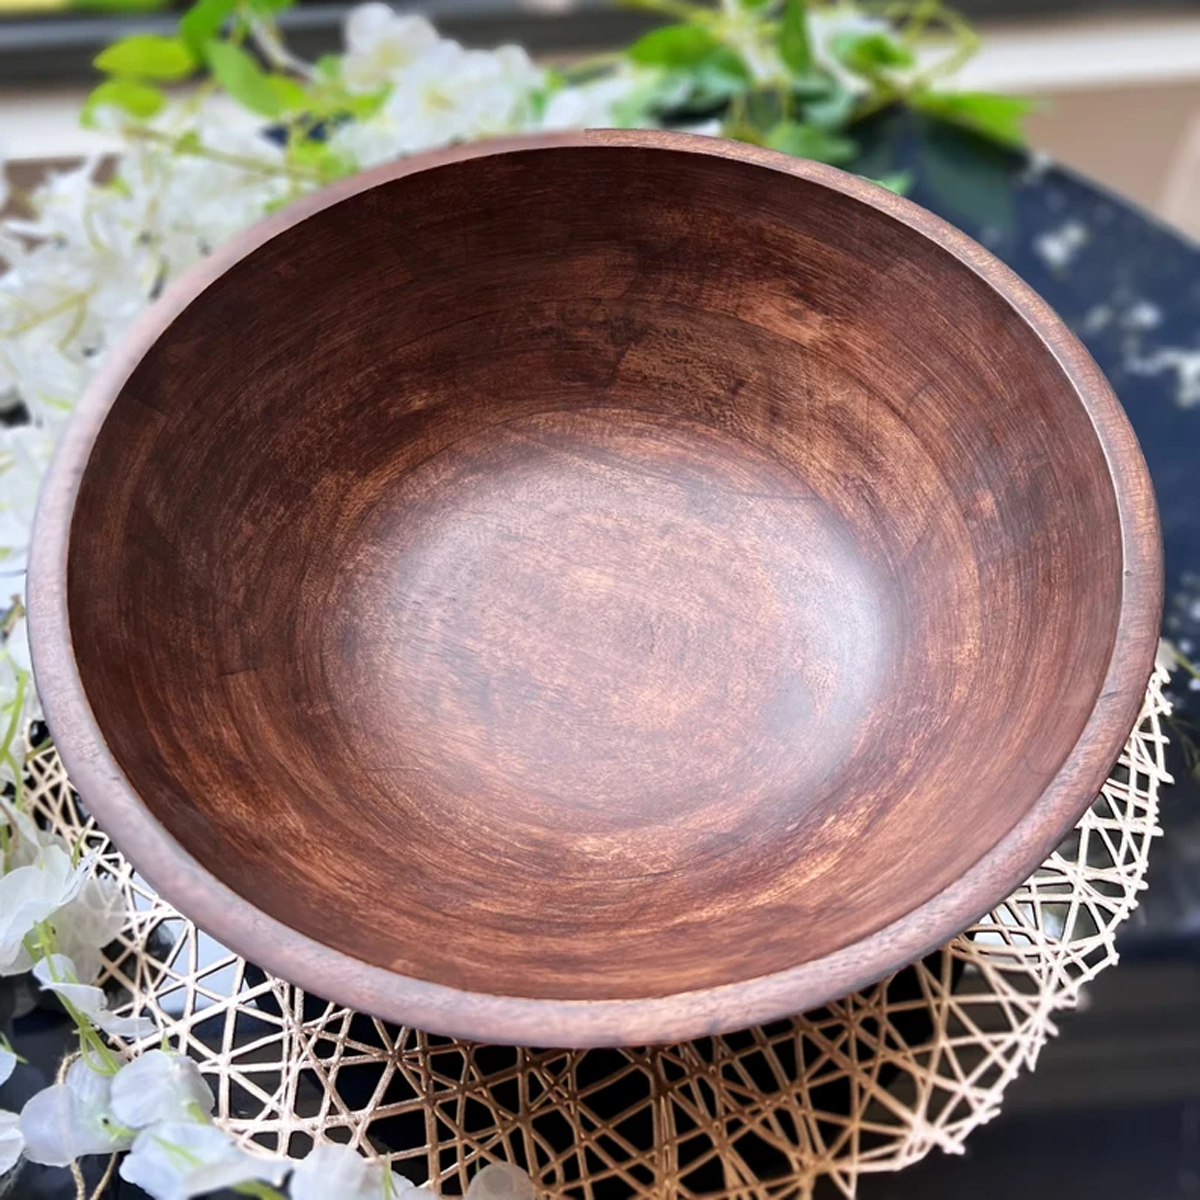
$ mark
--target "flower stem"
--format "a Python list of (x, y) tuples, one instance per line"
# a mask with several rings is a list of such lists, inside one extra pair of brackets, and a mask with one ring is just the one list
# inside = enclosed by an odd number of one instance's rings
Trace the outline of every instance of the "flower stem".
[[(90, 1021), (65, 997), (60, 994), (59, 999), (64, 1009), (76, 1025), (79, 1038), (81, 1053), (88, 1066), (99, 1074), (114, 1075), (119, 1071), (121, 1065)], [(72, 982), (58, 979), (53, 960), (56, 947), (54, 930), (46, 920), (36, 925), (37, 947), (47, 963), (52, 982)], [(92, 1061), (88, 1054), (89, 1049), (98, 1056), (98, 1063)]]
[(557, 69), (565, 81), (574, 82), (587, 79), (607, 69), (619, 65), (625, 58), (625, 54), (618, 52), (608, 52), (588, 56), (580, 60), (563, 65)]
[(275, 165), (250, 157), (218, 150), (191, 140), (185, 141), (177, 136), (140, 126), (126, 126), (121, 133), (130, 139), (148, 141), (167, 145), (176, 152), (204, 158), (270, 177), (279, 175), (307, 182), (322, 183), (320, 173), (292, 165)]
[(0, 331), (0, 340), (18, 336), (53, 318), (62, 314), (77, 306), (83, 306), (89, 298), (89, 294), (82, 292), (75, 292), (50, 308), (36, 313), (24, 321), (6, 330)]
[(0, 748), (0, 757), (11, 761), (10, 750), (17, 731), (18, 726), (24, 712), (24, 698), (28, 681), (28, 672), (18, 669), (16, 673), (17, 687), (8, 724)]
[(26, 750), (23, 763), (28, 764), (54, 747), (53, 737), (47, 736), (44, 740)]
[(1173, 647), (1177, 665), (1190, 675), (1195, 679), (1200, 680), (1200, 669), (1186, 657)]

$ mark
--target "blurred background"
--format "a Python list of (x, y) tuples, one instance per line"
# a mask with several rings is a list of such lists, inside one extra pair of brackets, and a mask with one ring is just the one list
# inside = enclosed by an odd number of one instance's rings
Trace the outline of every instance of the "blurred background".
[[(984, 49), (961, 76), (961, 86), (1043, 97), (1047, 103), (1029, 122), (1029, 142), (1143, 205), (1194, 236), (1200, 232), (1200, 96), (1200, 0), (959, 0), (956, 7), (979, 25)], [(104, 147), (102, 138), (78, 128), (77, 113), (94, 76), (90, 62), (101, 46), (130, 31), (171, 30), (183, 3), (176, 0), (0, 0), (0, 141), (9, 158), (61, 158)], [(432, 0), (411, 6), (430, 15), (445, 33), (469, 45), (488, 46), (514, 40), (540, 56), (560, 57), (624, 44), (653, 23), (653, 17), (601, 0)], [(303, 0), (280, 21), (291, 47), (309, 57), (337, 48), (344, 6), (319, 0)]]

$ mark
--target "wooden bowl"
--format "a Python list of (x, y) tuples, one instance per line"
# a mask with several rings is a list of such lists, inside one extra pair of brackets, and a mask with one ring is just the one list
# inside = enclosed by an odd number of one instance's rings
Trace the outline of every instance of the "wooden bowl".
[(932, 215), (856, 177), (742, 145), (661, 133), (585, 133), (465, 148), (389, 166), (307, 199), (234, 241), (170, 290), (107, 363), (71, 425), (41, 501), (30, 594), (37, 676), (53, 734), (83, 799), (139, 869), (186, 914), (243, 955), (318, 994), (421, 1028), (493, 1041), (577, 1046), (681, 1039), (796, 1012), (880, 977), (955, 934), (1030, 873), (1091, 801), (1135, 722), (1154, 655), (1161, 607), (1161, 552), (1148, 474), (1125, 416), (1088, 355), (1038, 297), (982, 249)]

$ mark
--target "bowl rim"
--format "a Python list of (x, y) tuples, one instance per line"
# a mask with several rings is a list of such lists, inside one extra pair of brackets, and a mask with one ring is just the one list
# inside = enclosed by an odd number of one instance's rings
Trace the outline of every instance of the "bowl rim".
[[(186, 272), (135, 323), (92, 379), (60, 440), (38, 500), (28, 572), (27, 607), (35, 675), (46, 718), (73, 786), (122, 853), (170, 903), (218, 941), (271, 973), (325, 998), (399, 1023), (463, 1039), (508, 1044), (578, 1048), (667, 1043), (739, 1029), (804, 1011), (879, 980), (945, 943), (1029, 877), (1093, 801), (1138, 719), (1157, 648), (1163, 600), (1163, 561), (1157, 511), (1146, 462), (1125, 412), (1089, 353), (1041, 297), (978, 243), (931, 212), (868, 181), (833, 168), (740, 143), (678, 132), (591, 130), (474, 143), (386, 164), (309, 195), (244, 231)], [(94, 442), (112, 405), (148, 349), (179, 315), (230, 267), (279, 234), (332, 205), (396, 179), (466, 160), (548, 148), (638, 149), (732, 160), (813, 182), (881, 212), (941, 246), (994, 290), (1038, 336), (1074, 388), (1105, 454), (1118, 511), (1123, 555), (1123, 589), (1117, 629), (1104, 682), (1083, 731), (1059, 771), (1020, 822), (952, 884), (885, 927), (835, 952), (775, 973), (690, 992), (633, 999), (564, 1000), (471, 992), (389, 971), (321, 943), (263, 912), (208, 871), (152, 815), (112, 756), (90, 706), (74, 658), (67, 602), (67, 555), (75, 500)]]

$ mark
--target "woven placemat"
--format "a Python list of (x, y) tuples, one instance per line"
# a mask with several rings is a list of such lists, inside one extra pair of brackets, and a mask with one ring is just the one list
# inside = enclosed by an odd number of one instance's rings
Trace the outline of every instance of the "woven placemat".
[(546, 1195), (608, 1200), (633, 1197), (807, 1198), (823, 1176), (851, 1198), (862, 1173), (897, 1170), (936, 1149), (959, 1153), (971, 1131), (998, 1114), (1005, 1089), (1020, 1070), (1033, 1068), (1059, 1011), (1075, 1005), (1081, 985), (1118, 959), (1113, 938), (1142, 890), (1164, 772), (1165, 672), (1156, 671), (1138, 724), (1103, 790), (1078, 826), (1035, 875), (986, 917), (922, 963), (816, 1012), (738, 1033), (666, 1047), (594, 1051), (531, 1050), (470, 1044), (397, 1027), (309, 996), (224, 950), (152, 892), (83, 811), (53, 750), (31, 759), (32, 803), (60, 834), (102, 852), (97, 869), (113, 875), (123, 891), (131, 918), (105, 971), (127, 1000), (118, 1010), (154, 1016), (169, 1040), (195, 1057), (217, 1096), (219, 1123), (270, 1150), (301, 1155), (316, 1140), (344, 1141), (390, 1159), (399, 1171), (448, 1195), (460, 1194), (478, 1162), (509, 1159), (529, 1169)]

